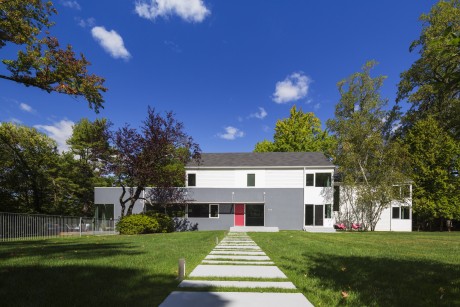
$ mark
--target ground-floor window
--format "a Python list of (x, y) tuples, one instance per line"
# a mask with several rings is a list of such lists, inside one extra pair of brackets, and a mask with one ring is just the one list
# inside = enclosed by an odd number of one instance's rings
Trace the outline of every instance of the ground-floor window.
[(187, 211), (189, 219), (190, 218), (219, 218), (219, 204), (189, 204), (188, 207)]
[(219, 216), (219, 205), (217, 204), (211, 204), (209, 205), (210, 209), (209, 208), (210, 213), (209, 217), (212, 218), (218, 218)]
[(324, 206), (325, 205), (320, 205), (306, 204), (305, 207), (305, 225), (308, 226), (323, 226)]
[(410, 219), (410, 207), (408, 206), (402, 206), (400, 207), (392, 207), (392, 218), (395, 219)]
[(325, 207), (325, 218), (327, 219), (331, 219), (332, 217), (332, 211), (331, 204), (326, 204)]
[(264, 205), (262, 204), (246, 204), (246, 226), (264, 226)]

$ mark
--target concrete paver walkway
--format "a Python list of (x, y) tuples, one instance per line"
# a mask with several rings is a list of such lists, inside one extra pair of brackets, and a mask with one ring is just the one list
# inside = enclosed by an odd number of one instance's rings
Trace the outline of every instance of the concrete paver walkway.
[[(188, 276), (195, 279), (182, 281), (177, 290), (171, 293), (160, 306), (165, 307), (193, 306), (226, 307), (236, 307), (245, 306), (262, 307), (281, 306), (285, 307), (296, 306), (314, 306), (300, 293), (293, 293), (297, 288), (288, 280), (286, 276), (257, 245), (245, 232), (230, 232), (214, 249)], [(242, 292), (229, 292), (203, 291), (210, 288), (229, 288), (240, 288)], [(274, 288), (279, 289), (280, 292), (263, 292)], [(250, 278), (250, 282), (246, 280), (241, 281), (239, 279)], [(232, 279), (230, 280), (217, 280), (219, 279)], [(202, 291), (197, 291), (202, 287)]]

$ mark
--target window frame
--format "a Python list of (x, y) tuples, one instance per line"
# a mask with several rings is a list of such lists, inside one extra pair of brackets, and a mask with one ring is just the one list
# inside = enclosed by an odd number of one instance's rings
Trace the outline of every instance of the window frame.
[[(310, 187), (314, 187), (315, 185), (315, 174), (313, 173), (307, 173), (305, 179), (305, 186)], [(311, 179), (311, 184), (309, 184), (308, 176), (309, 178), (309, 176), (313, 177)]]
[[(256, 178), (255, 173), (247, 173), (247, 187), (255, 187), (256, 185)], [(250, 178), (253, 177), (253, 182), (250, 182)], [(252, 185), (249, 184), (252, 183)]]
[[(187, 187), (196, 187), (196, 173), (188, 173), (187, 176)], [(194, 177), (193, 181), (193, 185), (190, 184), (191, 179), (190, 181), (190, 179), (192, 175)]]
[[(315, 173), (315, 185), (313, 186), (323, 188), (328, 187), (332, 187), (332, 173), (328, 172), (324, 173)], [(328, 175), (329, 177), (329, 182), (328, 180), (329, 185), (321, 186), (318, 185), (318, 175)], [(326, 181), (327, 183), (327, 180)]]
[[(410, 220), (410, 207), (408, 206), (401, 206), (400, 209), (400, 219), (405, 220)], [(404, 214), (402, 213), (406, 212), (407, 210), (407, 216)]]
[[(401, 216), (400, 207), (392, 207), (392, 219), (401, 219), (400, 216)], [(395, 213), (397, 212), (397, 217), (395, 217)]]
[(324, 219), (332, 219), (332, 204), (325, 204), (324, 207)]
[[(219, 204), (209, 204), (209, 218), (218, 219), (220, 214), (220, 208)], [(212, 216), (212, 206), (217, 206), (217, 216)]]

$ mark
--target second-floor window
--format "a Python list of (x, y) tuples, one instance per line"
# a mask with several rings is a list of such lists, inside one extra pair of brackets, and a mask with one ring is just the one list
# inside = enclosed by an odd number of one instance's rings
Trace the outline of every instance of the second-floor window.
[(247, 174), (247, 186), (250, 187), (255, 187), (255, 174)]
[(192, 186), (196, 186), (196, 174), (188, 174), (187, 179), (187, 186), (194, 187)]
[(306, 174), (306, 186), (314, 186), (314, 174)]
[(331, 173), (316, 173), (316, 178), (315, 187), (331, 187)]

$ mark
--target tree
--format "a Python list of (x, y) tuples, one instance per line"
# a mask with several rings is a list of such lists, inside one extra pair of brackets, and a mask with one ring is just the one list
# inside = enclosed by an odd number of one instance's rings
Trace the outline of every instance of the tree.
[(413, 63), (410, 69), (401, 74), (401, 80), (398, 86), (398, 102), (406, 99), (411, 104), (411, 108), (403, 118), (403, 127), (406, 131), (419, 120), (431, 115), (437, 120), (446, 131), (451, 131), (454, 137), (459, 140), (460, 132), (460, 84), (460, 0), (451, 0), (449, 1), (441, 1), (434, 5), (429, 14), (422, 14), (423, 28), (419, 39), (411, 44), (410, 51), (418, 50), (420, 58)]
[[(114, 152), (114, 158), (108, 166), (109, 170), (117, 177), (117, 182), (122, 186), (122, 193), (119, 199), (121, 207), (121, 216), (130, 215), (137, 200), (146, 198), (140, 195), (149, 186), (166, 190), (173, 187), (183, 186), (185, 178), (185, 164), (192, 159), (199, 160), (201, 151), (198, 145), (184, 131), (183, 124), (175, 119), (173, 112), (167, 112), (164, 118), (153, 109), (149, 107), (147, 117), (141, 128), (141, 132), (126, 125), (115, 132), (112, 137)], [(126, 211), (126, 203), (130, 204)]]
[(55, 141), (43, 134), (32, 128), (8, 123), (0, 123), (0, 189), (2, 197), (2, 205), (5, 211), (34, 213), (47, 213), (52, 211), (52, 205), (50, 197), (52, 194), (52, 182), (57, 170), (59, 156), (57, 150)]
[(412, 177), (414, 181), (413, 198), (413, 208), (418, 217), (424, 220), (431, 220), (436, 217), (441, 220), (441, 229), (444, 220), (460, 219), (460, 179), (457, 172), (460, 168), (460, 147), (453, 137), (446, 132), (432, 116), (428, 116), (427, 118), (417, 121), (407, 134), (405, 138), (405, 142), (409, 147), (411, 165)]
[(388, 101), (380, 97), (380, 89), (386, 77), (380, 76), (372, 79), (370, 72), (375, 65), (374, 60), (365, 64), (362, 72), (355, 73), (345, 80), (339, 81), (338, 86), (341, 97), (335, 109), (335, 119), (328, 120), (327, 125), (334, 134), (338, 144), (335, 156), (335, 163), (339, 168), (339, 172), (342, 176), (343, 183), (341, 191), (347, 198), (352, 214), (357, 221), (362, 223), (365, 229), (374, 230), (382, 212), (385, 208), (389, 207), (395, 196), (393, 186), (406, 180), (403, 172), (406, 154), (403, 146), (399, 142), (385, 138), (390, 112), (385, 110)]
[(321, 127), (321, 121), (311, 112), (304, 113), (301, 109), (297, 110), (296, 105), (291, 108), (289, 118), (278, 120), (275, 127), (274, 141), (272, 142), (265, 140), (256, 144), (254, 151), (257, 152), (322, 152), (326, 154), (326, 156), (330, 157), (334, 146), (334, 139), (328, 135), (327, 131), (323, 131)]
[[(17, 59), (6, 59), (2, 60), (10, 74), (0, 74), (0, 78), (39, 88), (48, 92), (55, 92), (62, 93), (76, 97), (83, 96), (88, 102), (90, 108), (94, 108), (96, 112), (103, 107), (103, 101), (102, 93), (107, 90), (103, 85), (105, 79), (87, 72), (87, 68), (90, 64), (82, 53), (78, 59), (69, 44), (66, 49), (60, 49), (58, 39), (49, 35), (48, 31), (54, 24), (50, 21), (50, 17), (57, 12), (51, 2), (43, 2), (39, 0), (7, 0), (0, 2), (0, 49), (9, 44), (20, 46), (25, 46), (25, 50), (18, 51)], [(45, 28), (45, 36), (40, 35)]]

